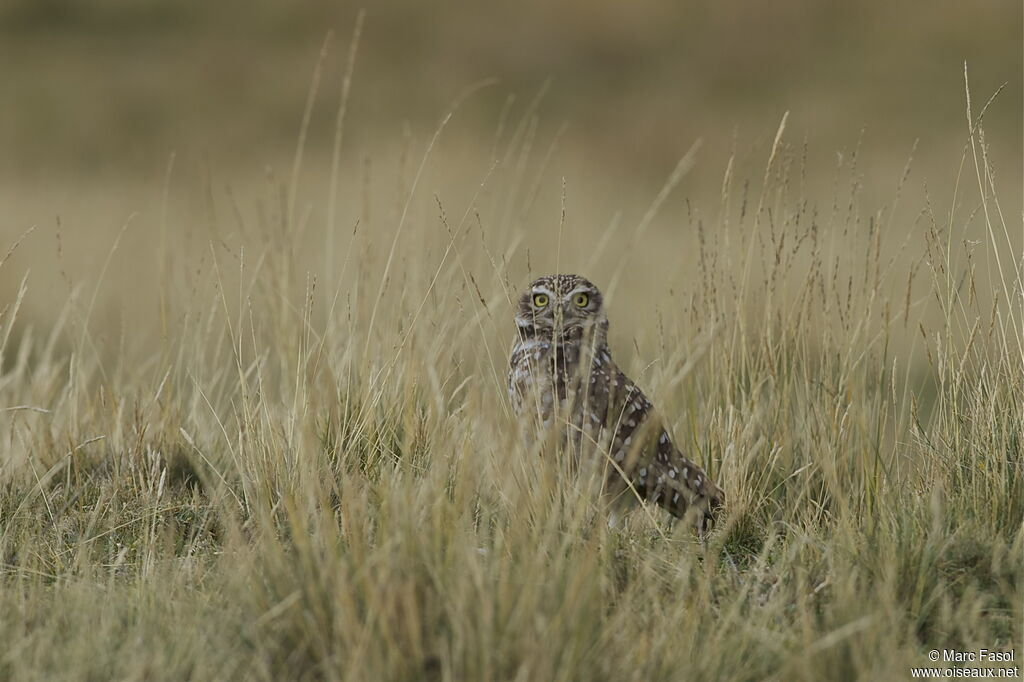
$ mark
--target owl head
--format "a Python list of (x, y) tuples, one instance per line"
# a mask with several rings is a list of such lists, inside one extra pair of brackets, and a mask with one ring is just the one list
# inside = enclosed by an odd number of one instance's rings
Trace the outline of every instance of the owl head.
[(596, 286), (586, 278), (573, 274), (556, 274), (541, 277), (532, 282), (519, 299), (515, 320), (520, 335), (524, 337), (540, 337), (553, 338), (556, 342), (575, 341), (597, 333), (599, 343), (603, 343), (607, 334), (608, 321), (603, 305), (603, 296)]

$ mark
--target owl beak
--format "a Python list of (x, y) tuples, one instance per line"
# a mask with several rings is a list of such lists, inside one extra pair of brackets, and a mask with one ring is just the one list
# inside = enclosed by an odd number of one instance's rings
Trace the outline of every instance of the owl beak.
[(553, 311), (554, 327), (557, 333), (561, 334), (564, 329), (564, 312), (561, 306), (556, 306)]

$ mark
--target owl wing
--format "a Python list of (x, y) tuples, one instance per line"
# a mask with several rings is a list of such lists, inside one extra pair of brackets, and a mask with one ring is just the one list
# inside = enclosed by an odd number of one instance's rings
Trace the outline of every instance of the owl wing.
[(684, 518), (693, 508), (699, 529), (707, 529), (717, 510), (724, 504), (724, 492), (714, 484), (703, 470), (679, 451), (656, 414), (650, 401), (636, 385), (619, 371), (612, 387), (616, 395), (610, 402), (615, 408), (609, 410), (610, 427), (615, 429), (611, 450), (616, 466), (612, 477), (619, 476), (641, 498), (658, 504), (677, 518)]

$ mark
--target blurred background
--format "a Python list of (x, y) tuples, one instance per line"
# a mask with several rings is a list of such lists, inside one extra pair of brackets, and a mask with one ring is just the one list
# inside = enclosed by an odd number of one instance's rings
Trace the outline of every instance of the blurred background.
[[(654, 0), (485, 3), (458, 0), (444, 3), (370, 2), (353, 94), (349, 129), (357, 136), (394, 135), (407, 122), (415, 131), (432, 126), (459, 92), (480, 79), (497, 78), (500, 84), (475, 98), (466, 114), (484, 134), (492, 131), (508, 94), (528, 101), (549, 81), (540, 109), (542, 124), (552, 129), (569, 124), (562, 146), (572, 157), (630, 176), (659, 182), (694, 138), (703, 137), (713, 157), (737, 135), (744, 146), (773, 131), (783, 112), (789, 109), (793, 128), (827, 153), (852, 146), (864, 127), (864, 150), (902, 167), (914, 139), (920, 139), (920, 159), (948, 163), (965, 141), (963, 62), (969, 63), (977, 108), (1004, 81), (1009, 86), (988, 116), (988, 126), (1006, 153), (1005, 173), (1018, 172), (1021, 147), (1022, 9), (1014, 0), (935, 0), (926, 4), (875, 0), (853, 3), (783, 0), (772, 2), (663, 3)], [(4, 180), (56, 179), (59, 175), (160, 173), (172, 150), (184, 158), (204, 155), (219, 166), (264, 164), (292, 152), (310, 78), (327, 31), (335, 31), (321, 91), (324, 101), (336, 101), (341, 69), (359, 3), (339, 2), (280, 3), (263, 0), (7, 0), (0, 7), (0, 82), (3, 88), (0, 134)], [(312, 128), (312, 148), (328, 146), (334, 112), (326, 106)]]
[[(594, 0), (429, 3), (398, 0), (368, 4), (346, 121), (340, 181), (345, 205), (362, 201), (360, 187), (385, 188), (392, 216), (440, 119), (459, 95), (483, 79), (497, 80), (462, 102), (439, 147), (445, 181), (471, 192), (486, 171), (494, 142), (527, 119), (537, 156), (551, 155), (538, 181), (555, 199), (538, 222), (556, 226), (563, 177), (571, 225), (609, 224), (618, 213), (635, 224), (677, 162), (698, 138), (703, 141), (694, 166), (663, 211), (657, 230), (670, 229), (691, 198), (717, 197), (732, 153), (737, 177), (759, 181), (779, 122), (788, 110), (786, 139), (807, 166), (802, 181), (826, 203), (835, 198), (836, 166), (859, 150), (856, 172), (868, 212), (887, 205), (914, 150), (907, 205), (917, 209), (927, 191), (939, 214), (947, 211), (967, 139), (963, 62), (969, 63), (974, 112), (1004, 83), (1005, 88), (985, 116), (1003, 211), (1012, 226), (1021, 214), (1022, 86), (1022, 4), (1016, 0), (964, 0), (827, 2), (796, 0), (696, 3)], [(331, 34), (303, 158), (303, 200), (322, 213), (344, 65), (360, 5), (343, 1), (286, 3), (257, 0), (6, 0), (0, 7), (0, 235), (5, 246), (32, 224), (41, 228), (16, 255), (21, 264), (0, 274), (0, 284), (9, 289), (26, 267), (45, 265), (44, 280), (62, 268), (67, 281), (96, 270), (128, 216), (144, 226), (169, 221), (172, 237), (204, 222), (225, 225), (224, 193), (266, 192), (267, 180), (287, 185), (311, 81), (326, 37)], [(155, 264), (144, 256), (156, 232), (147, 228), (129, 231), (135, 257), (117, 265), (129, 277), (145, 277)], [(57, 264), (54, 232), (63, 233), (64, 265)], [(344, 211), (344, 223), (366, 214), (365, 207)], [(425, 197), (445, 190), (440, 180), (423, 188)]]

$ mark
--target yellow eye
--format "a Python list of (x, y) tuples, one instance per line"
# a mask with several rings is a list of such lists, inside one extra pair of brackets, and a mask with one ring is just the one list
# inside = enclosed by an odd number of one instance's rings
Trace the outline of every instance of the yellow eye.
[(549, 298), (547, 294), (539, 293), (533, 295), (533, 302), (536, 307), (541, 308), (547, 306), (549, 302)]
[(589, 296), (585, 293), (579, 293), (574, 296), (573, 301), (578, 307), (586, 307), (589, 302)]

